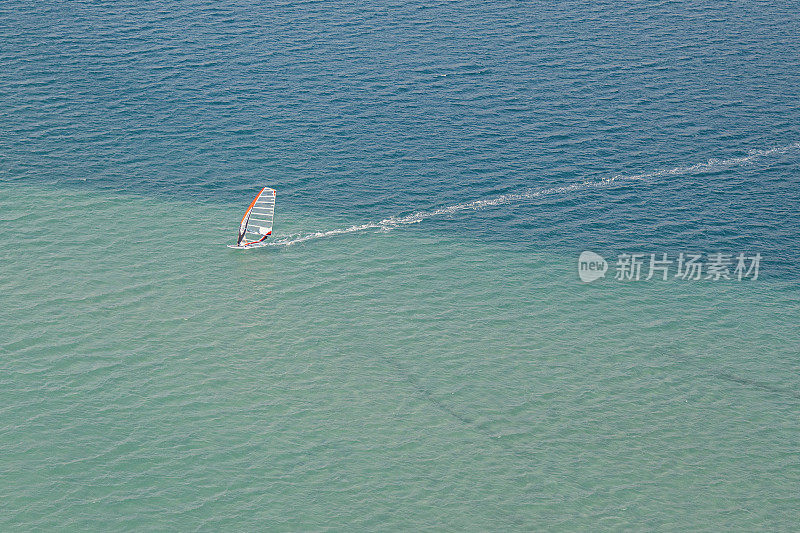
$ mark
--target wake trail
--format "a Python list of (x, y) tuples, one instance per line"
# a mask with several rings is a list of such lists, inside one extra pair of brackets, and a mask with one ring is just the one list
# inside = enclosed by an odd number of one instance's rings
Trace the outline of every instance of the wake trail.
[(387, 231), (401, 226), (419, 223), (430, 218), (477, 210), (489, 207), (523, 202), (541, 197), (610, 186), (615, 184), (656, 179), (666, 177), (698, 173), (746, 165), (760, 158), (784, 154), (800, 148), (800, 141), (788, 145), (766, 149), (752, 150), (745, 156), (722, 159), (710, 159), (705, 162), (687, 166), (680, 166), (669, 169), (630, 175), (618, 175), (597, 180), (590, 180), (563, 186), (527, 190), (522, 192), (506, 194), (426, 211), (419, 211), (403, 216), (393, 216), (377, 222), (369, 222), (358, 225), (289, 237), (263, 244), (267, 246), (288, 246), (316, 239), (360, 232), (372, 229)]

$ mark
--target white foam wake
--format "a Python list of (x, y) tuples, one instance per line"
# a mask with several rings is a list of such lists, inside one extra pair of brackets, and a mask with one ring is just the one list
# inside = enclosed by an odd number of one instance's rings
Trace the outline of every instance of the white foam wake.
[(415, 224), (430, 218), (468, 211), (473, 211), (488, 207), (532, 200), (540, 197), (599, 187), (604, 187), (619, 183), (645, 180), (704, 172), (745, 165), (759, 158), (783, 154), (800, 148), (800, 141), (784, 146), (759, 150), (752, 150), (745, 156), (723, 159), (710, 159), (706, 162), (687, 166), (680, 166), (669, 169), (631, 175), (618, 175), (597, 180), (589, 180), (569, 185), (527, 190), (519, 193), (511, 193), (498, 196), (440, 208), (432, 210), (415, 212), (404, 216), (393, 216), (377, 222), (370, 222), (348, 227), (287, 237), (264, 244), (270, 246), (286, 246), (321, 238), (364, 231), (374, 229), (387, 231), (403, 225)]

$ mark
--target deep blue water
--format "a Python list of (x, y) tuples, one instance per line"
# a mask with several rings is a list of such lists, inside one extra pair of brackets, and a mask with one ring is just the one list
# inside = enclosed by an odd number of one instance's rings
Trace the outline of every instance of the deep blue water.
[[(267, 3), (237, 2), (5, 2), (2, 7), (2, 179), (86, 185), (105, 189), (243, 203), (254, 187), (266, 182), (280, 191), (283, 206), (360, 222), (533, 188), (665, 169), (742, 155), (800, 141), (800, 16), (793, 2), (572, 2), (551, 6), (513, 2), (364, 3), (336, 2)], [(615, 248), (641, 243), (672, 250), (689, 241), (705, 247), (748, 247), (786, 256), (800, 241), (797, 151), (784, 158), (718, 172), (692, 173), (619, 190), (572, 194), (537, 205), (512, 205), (476, 216), (429, 224), (487, 239), (579, 248), (595, 244)]]

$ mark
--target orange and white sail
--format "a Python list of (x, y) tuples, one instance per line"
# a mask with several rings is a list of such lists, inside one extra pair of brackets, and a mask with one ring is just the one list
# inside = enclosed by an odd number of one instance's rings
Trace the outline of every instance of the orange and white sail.
[(241, 221), (237, 242), (237, 246), (249, 246), (264, 241), (272, 232), (274, 216), (276, 193), (274, 189), (264, 186), (248, 207)]

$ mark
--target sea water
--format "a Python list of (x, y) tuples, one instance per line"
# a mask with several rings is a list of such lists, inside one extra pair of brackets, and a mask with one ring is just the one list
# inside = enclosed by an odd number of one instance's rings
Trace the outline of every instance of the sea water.
[[(6, 2), (0, 8), (0, 518), (3, 529), (92, 530), (546, 529), (791, 530), (798, 521), (800, 285), (797, 280), (800, 239), (800, 19), (792, 3), (573, 2), (552, 7), (505, 2), (290, 3), (162, 2)], [(616, 279), (618, 257), (636, 253), (656, 257), (719, 253), (762, 257), (758, 277), (723, 279)], [(264, 184), (278, 189), (274, 240), (255, 250), (231, 250), (243, 210)], [(578, 276), (578, 256), (588, 249), (609, 262), (605, 277), (585, 284)]]

